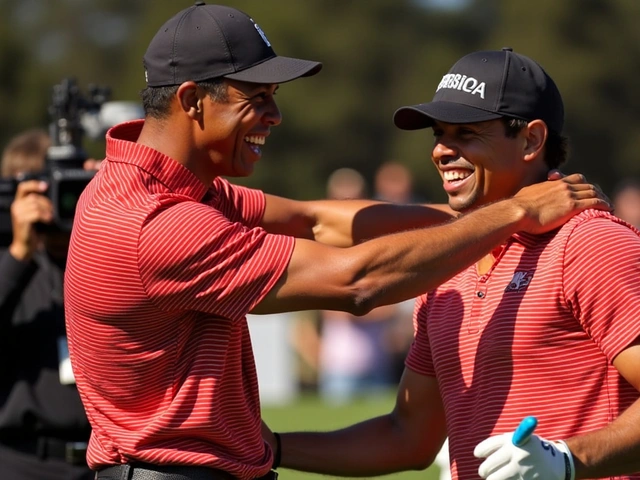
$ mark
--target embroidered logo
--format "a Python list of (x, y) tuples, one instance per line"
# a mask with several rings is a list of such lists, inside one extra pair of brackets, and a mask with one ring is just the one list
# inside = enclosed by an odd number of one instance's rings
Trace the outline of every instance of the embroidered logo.
[(447, 89), (460, 90), (473, 95), (478, 95), (483, 99), (485, 99), (485, 92), (486, 86), (485, 82), (481, 82), (473, 77), (467, 77), (466, 75), (456, 74), (445, 74), (443, 77), (436, 90), (436, 92), (442, 89)]
[(267, 38), (265, 34), (255, 21), (252, 19), (250, 19), (252, 23), (253, 23), (255, 28), (258, 32), (265, 43), (268, 47), (271, 47), (271, 45)]
[(505, 289), (505, 292), (518, 292), (524, 290), (530, 283), (533, 276), (533, 272), (517, 271), (514, 274), (512, 279), (509, 284)]

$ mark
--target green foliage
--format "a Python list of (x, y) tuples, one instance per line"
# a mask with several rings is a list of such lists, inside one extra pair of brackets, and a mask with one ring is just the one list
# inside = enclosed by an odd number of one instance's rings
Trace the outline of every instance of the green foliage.
[[(462, 10), (424, 8), (419, 0), (284, 0), (272, 1), (230, 0), (223, 2), (249, 12), (261, 26), (279, 54), (321, 60), (325, 65), (320, 75), (283, 85), (277, 98), (285, 119), (266, 143), (264, 158), (253, 177), (242, 182), (278, 194), (304, 199), (323, 197), (326, 177), (339, 166), (359, 169), (369, 181), (380, 163), (392, 159), (404, 162), (413, 170), (420, 195), (438, 201), (444, 200), (440, 181), (430, 163), (431, 131), (401, 132), (390, 122), (394, 110), (403, 105), (429, 101), (442, 75), (461, 56), (473, 50), (499, 48), (507, 45), (538, 60), (554, 77), (565, 97), (568, 134), (572, 137), (572, 159), (566, 171), (580, 170), (609, 192), (618, 178), (640, 174), (636, 153), (640, 147), (640, 92), (635, 83), (639, 62), (640, 34), (636, 26), (640, 13), (640, 3), (635, 0), (539, 0), (533, 3), (504, 0), (469, 0)], [(92, 83), (111, 86), (114, 100), (136, 100), (144, 85), (141, 58), (150, 39), (161, 24), (177, 11), (192, 4), (191, 0), (95, 0), (89, 3), (75, 0), (6, 0), (0, 3), (0, 101), (0, 144), (19, 131), (32, 126), (46, 126), (51, 87), (66, 77), (73, 76), (83, 88)], [(92, 156), (102, 156), (103, 142), (87, 142)]]

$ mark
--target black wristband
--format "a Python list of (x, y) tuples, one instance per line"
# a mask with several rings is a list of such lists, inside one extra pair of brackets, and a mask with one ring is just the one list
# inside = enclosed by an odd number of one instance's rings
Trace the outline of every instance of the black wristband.
[(276, 440), (276, 449), (274, 453), (273, 454), (273, 461), (271, 469), (274, 470), (278, 468), (280, 464), (281, 460), (281, 439), (279, 433), (275, 432), (273, 432), (273, 434)]

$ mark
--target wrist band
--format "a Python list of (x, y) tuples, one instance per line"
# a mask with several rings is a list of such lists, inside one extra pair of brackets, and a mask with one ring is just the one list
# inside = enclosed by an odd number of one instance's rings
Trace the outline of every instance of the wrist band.
[(565, 462), (565, 480), (575, 480), (575, 467), (573, 457), (571, 452), (567, 445), (564, 441), (560, 440), (555, 442), (559, 450), (563, 453)]
[(281, 460), (281, 439), (279, 433), (275, 432), (273, 432), (273, 434), (276, 440), (276, 449), (273, 455), (273, 461), (271, 469), (274, 470), (278, 468), (280, 464)]

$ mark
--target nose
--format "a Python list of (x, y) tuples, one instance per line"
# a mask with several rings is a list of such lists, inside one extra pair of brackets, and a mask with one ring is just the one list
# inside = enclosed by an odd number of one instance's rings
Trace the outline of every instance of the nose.
[(436, 140), (433, 148), (432, 155), (433, 160), (442, 163), (446, 163), (451, 160), (457, 158), (458, 154), (457, 149), (453, 142), (448, 142), (442, 137)]
[(272, 99), (269, 105), (264, 114), (263, 119), (264, 123), (269, 126), (276, 126), (280, 124), (282, 120), (282, 115), (275, 101), (272, 96)]

